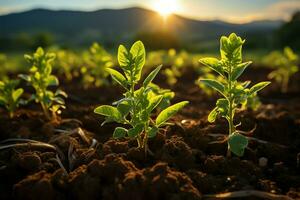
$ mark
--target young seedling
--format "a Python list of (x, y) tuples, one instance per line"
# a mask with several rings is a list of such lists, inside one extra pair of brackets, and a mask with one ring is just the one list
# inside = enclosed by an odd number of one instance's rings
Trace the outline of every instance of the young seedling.
[(107, 79), (109, 75), (109, 73), (105, 70), (113, 66), (112, 57), (102, 46), (97, 43), (93, 43), (88, 52), (85, 52), (83, 55), (84, 66), (82, 68), (81, 66), (81, 71), (83, 78), (84, 87), (89, 87), (90, 85), (94, 85), (97, 87), (104, 85), (108, 85), (109, 83)]
[(237, 80), (251, 63), (252, 62), (242, 62), (242, 46), (245, 41), (233, 33), (228, 37), (222, 36), (220, 42), (220, 49), (221, 59), (219, 60), (215, 58), (206, 58), (200, 59), (201, 63), (218, 73), (224, 80), (220, 82), (216, 80), (208, 79), (202, 79), (201, 81), (208, 86), (214, 89), (221, 94), (223, 98), (218, 99), (216, 103), (216, 107), (212, 110), (208, 116), (208, 122), (214, 122), (218, 116), (224, 117), (228, 121), (229, 127), (229, 134), (227, 139), (228, 147), (227, 155), (230, 156), (230, 151), (239, 156), (244, 155), (244, 150), (248, 144), (247, 138), (240, 133), (235, 127), (239, 126), (234, 124), (234, 116), (236, 111), (247, 98), (261, 90), (271, 83), (269, 82), (261, 82), (248, 89), (249, 81), (242, 83), (238, 82)]
[(19, 83), (19, 80), (11, 80), (7, 79), (3, 81), (0, 81), (0, 105), (3, 105), (8, 110), (10, 118), (13, 118), (15, 110), (19, 107), (20, 103), (21, 104), (25, 102), (20, 98), (23, 93), (24, 92), (22, 88), (20, 88), (16, 89)]
[(151, 118), (151, 114), (156, 107), (159, 106), (165, 97), (154, 92), (151, 83), (160, 70), (161, 66), (158, 67), (151, 72), (144, 80), (139, 89), (135, 88), (141, 78), (142, 70), (145, 63), (145, 49), (143, 44), (140, 40), (134, 43), (129, 51), (122, 45), (119, 46), (118, 53), (118, 62), (125, 75), (125, 76), (116, 70), (109, 68), (107, 69), (114, 81), (120, 85), (125, 89), (124, 98), (121, 99), (113, 103), (113, 106), (107, 105), (98, 106), (94, 111), (96, 113), (105, 116), (106, 118), (103, 124), (107, 122), (112, 122), (112, 121), (126, 125), (130, 127), (129, 129), (121, 127), (116, 128), (113, 134), (113, 138), (121, 138), (125, 137), (134, 138), (137, 140), (138, 147), (144, 149), (146, 154), (148, 150), (147, 142), (149, 138), (155, 137), (160, 128), (167, 125), (167, 120), (173, 116), (178, 111), (185, 106), (188, 102), (184, 101), (168, 107), (161, 111), (158, 115), (155, 121)]
[(38, 48), (32, 56), (28, 55), (24, 56), (27, 61), (32, 64), (28, 75), (22, 74), (18, 76), (23, 79), (29, 83), (35, 90), (35, 94), (32, 94), (31, 99), (37, 101), (35, 102), (40, 103), (46, 118), (49, 120), (56, 120), (56, 114), (60, 114), (62, 108), (65, 108), (65, 102), (63, 97), (67, 98), (67, 94), (63, 91), (58, 89), (54, 92), (48, 89), (51, 86), (58, 86), (59, 82), (56, 76), (52, 75), (52, 63), (55, 58), (55, 53), (45, 53), (42, 48)]
[(299, 68), (297, 64), (298, 64), (298, 56), (294, 53), (292, 49), (288, 47), (285, 47), (283, 53), (278, 52), (274, 52), (269, 55), (267, 59), (269, 63), (273, 63), (273, 65), (276, 69), (269, 74), (268, 77), (269, 79), (273, 79), (281, 85), (281, 90), (284, 94), (288, 91), (288, 87), (289, 81), (291, 76), (297, 72), (298, 72)]

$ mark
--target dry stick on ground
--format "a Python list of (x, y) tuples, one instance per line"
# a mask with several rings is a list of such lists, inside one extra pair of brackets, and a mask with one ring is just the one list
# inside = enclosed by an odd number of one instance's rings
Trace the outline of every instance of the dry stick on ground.
[[(64, 135), (70, 136), (70, 135), (74, 134), (78, 134), (84, 142), (90, 145), (93, 145), (91, 144), (95, 141), (90, 141), (90, 139), (89, 139), (81, 128), (76, 128), (72, 130), (71, 130), (55, 129), (53, 130), (59, 133), (65, 133)], [(55, 139), (50, 141), (52, 142), (58, 140), (56, 139), (60, 139), (58, 138)]]
[(285, 195), (272, 194), (272, 193), (262, 191), (254, 190), (243, 190), (239, 191), (231, 192), (216, 194), (208, 195), (204, 195), (203, 198), (206, 199), (217, 199), (234, 198), (238, 198), (249, 197), (253, 196), (258, 197), (265, 199), (274, 200), (293, 200), (292, 198)]
[(46, 143), (38, 142), (28, 142), (26, 143), (11, 144), (3, 145), (0, 146), (0, 150), (2, 150), (10, 148), (36, 148), (47, 149), (51, 150), (56, 151), (56, 148), (52, 145)]

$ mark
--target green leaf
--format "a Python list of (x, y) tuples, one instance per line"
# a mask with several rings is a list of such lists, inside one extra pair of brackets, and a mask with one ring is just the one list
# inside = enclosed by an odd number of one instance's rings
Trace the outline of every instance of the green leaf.
[(152, 138), (155, 137), (159, 130), (158, 128), (154, 126), (155, 127), (151, 127), (151, 128), (148, 132), (148, 138)]
[(60, 97), (56, 97), (52, 99), (54, 100), (52, 101), (54, 101), (59, 104), (64, 105), (65, 103), (64, 99)]
[(248, 66), (253, 62), (250, 61), (248, 62), (243, 63), (239, 64), (235, 69), (234, 67), (231, 78), (233, 82), (234, 81), (237, 80)]
[(156, 123), (157, 127), (160, 127), (162, 125), (170, 118), (174, 115), (181, 109), (189, 103), (188, 101), (185, 101), (178, 103), (168, 107), (168, 108), (165, 109), (158, 115), (156, 119)]
[(145, 124), (139, 124), (133, 128), (132, 128), (128, 130), (128, 135), (130, 138), (134, 138), (135, 137), (143, 131), (144, 125)]
[(229, 37), (222, 36), (220, 40), (220, 47), (221, 59), (226, 62), (230, 60), (233, 63), (240, 63), (242, 60), (242, 46), (244, 42), (244, 40), (243, 40), (234, 33), (233, 33), (229, 35)]
[(209, 114), (208, 117), (208, 122), (212, 123), (215, 122), (216, 118), (217, 118), (218, 112), (217, 113), (218, 109), (216, 106)]
[(221, 62), (218, 59), (214, 58), (203, 58), (199, 60), (199, 62), (213, 70), (220, 74), (222, 76), (224, 76), (224, 70), (223, 70)]
[(12, 97), (14, 102), (16, 102), (23, 93), (25, 91), (21, 88), (18, 89), (14, 91), (13, 90)]
[(200, 79), (200, 81), (204, 83), (206, 85), (214, 89), (220, 93), (224, 96), (225, 96), (224, 94), (225, 88), (223, 84), (215, 80), (207, 79)]
[(134, 63), (133, 69), (134, 73), (134, 80), (136, 81), (140, 80), (141, 76), (141, 72), (143, 67), (145, 63), (145, 61), (146, 55), (144, 46), (142, 42), (140, 41), (136, 41), (132, 46), (130, 50), (130, 53), (132, 56)]
[(227, 117), (229, 113), (229, 104), (228, 100), (224, 98), (221, 98), (217, 100), (216, 104), (218, 111), (218, 113), (223, 117)]
[(117, 105), (117, 109), (120, 111), (124, 118), (128, 113), (129, 113), (131, 108), (130, 104), (126, 101), (125, 101), (123, 102), (122, 102)]
[(93, 111), (97, 114), (99, 114), (110, 118), (116, 120), (114, 121), (119, 121), (122, 117), (122, 115), (120, 111), (116, 108), (112, 106), (107, 105), (103, 105), (98, 107)]
[(55, 93), (55, 96), (59, 96), (59, 95), (64, 97), (67, 98), (68, 96), (66, 92), (60, 89), (57, 89)]
[(50, 86), (55, 86), (59, 85), (59, 82), (56, 76), (52, 75), (50, 75), (47, 80), (47, 84)]
[(122, 138), (126, 137), (126, 136), (128, 132), (128, 130), (122, 127), (119, 127), (115, 128), (115, 129), (113, 133), (113, 138), (118, 139), (118, 138)]
[(149, 86), (147, 85), (151, 83), (161, 69), (162, 67), (162, 65), (160, 65), (150, 73), (144, 81), (143, 83), (143, 87), (147, 88), (145, 87)]
[(248, 93), (252, 94), (257, 92), (261, 90), (271, 83), (272, 82), (265, 81), (267, 82), (261, 82), (256, 84), (250, 88), (250, 92)]
[(27, 75), (23, 74), (19, 74), (18, 77), (28, 82), (32, 81), (31, 80), (31, 77)]
[(148, 113), (152, 113), (150, 112), (155, 109), (160, 103), (162, 100), (164, 96), (163, 95), (160, 95), (152, 97), (149, 101), (149, 106), (147, 108)]
[(50, 66), (49, 64), (45, 67), (44, 72), (48, 77), (51, 73), (52, 71), (52, 69), (51, 64)]
[(232, 152), (238, 156), (243, 156), (245, 148), (247, 147), (248, 143), (248, 139), (244, 136), (236, 132), (229, 136), (228, 141), (229, 148)]
[(128, 67), (129, 62), (128, 57), (128, 52), (125, 46), (121, 45), (120, 45), (118, 49), (118, 62), (121, 67)]
[(105, 69), (109, 72), (113, 80), (115, 81), (126, 89), (127, 89), (127, 81), (126, 79), (122, 74), (115, 70), (110, 68)]

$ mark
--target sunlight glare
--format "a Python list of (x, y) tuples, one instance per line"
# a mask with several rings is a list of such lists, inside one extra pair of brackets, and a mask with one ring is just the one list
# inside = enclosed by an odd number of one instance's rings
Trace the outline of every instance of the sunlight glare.
[(156, 11), (162, 16), (165, 18), (177, 11), (178, 11), (179, 5), (177, 0), (156, 0), (153, 6)]

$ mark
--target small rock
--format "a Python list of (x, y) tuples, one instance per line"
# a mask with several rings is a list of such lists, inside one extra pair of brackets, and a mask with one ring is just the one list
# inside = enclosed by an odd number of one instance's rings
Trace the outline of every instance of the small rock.
[(260, 157), (262, 158), (259, 158), (259, 166), (262, 167), (266, 167), (268, 163), (268, 159), (264, 157)]

